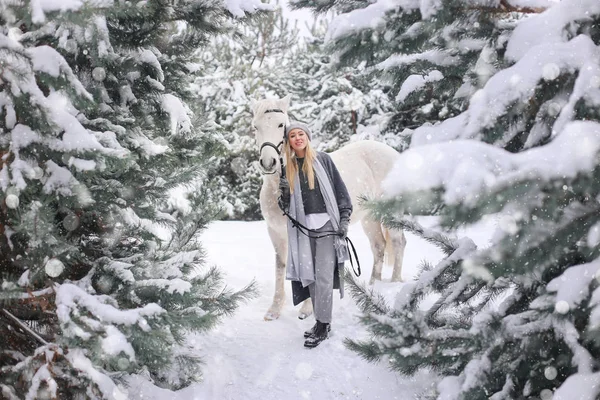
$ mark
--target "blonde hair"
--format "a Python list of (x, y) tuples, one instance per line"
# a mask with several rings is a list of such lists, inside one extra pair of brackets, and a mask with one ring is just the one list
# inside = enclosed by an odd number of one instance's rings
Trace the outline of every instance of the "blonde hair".
[[(291, 194), (294, 190), (295, 177), (298, 173), (298, 167), (297, 158), (294, 151), (291, 146), (291, 145), (288, 139), (285, 143), (284, 150), (286, 158), (286, 177), (290, 185)], [(308, 181), (310, 191), (315, 189), (314, 181), (315, 179), (313, 165), (317, 153), (311, 146), (310, 141), (308, 141), (305, 150), (305, 155), (302, 169)]]

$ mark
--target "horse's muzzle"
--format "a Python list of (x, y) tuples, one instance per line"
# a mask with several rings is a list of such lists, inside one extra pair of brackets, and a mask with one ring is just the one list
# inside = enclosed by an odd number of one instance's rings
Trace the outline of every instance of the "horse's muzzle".
[(259, 162), (260, 169), (263, 174), (273, 174), (275, 171), (277, 164), (277, 160), (274, 158), (261, 158)]

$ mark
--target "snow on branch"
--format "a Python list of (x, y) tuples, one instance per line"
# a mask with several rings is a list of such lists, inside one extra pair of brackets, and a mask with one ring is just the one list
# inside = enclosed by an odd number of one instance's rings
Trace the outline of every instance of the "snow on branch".
[(259, 0), (224, 0), (224, 4), (226, 8), (234, 17), (238, 18), (242, 18), (248, 13), (253, 13), (260, 10), (269, 10), (269, 11), (274, 9), (274, 5), (266, 3), (264, 3)]
[(592, 60), (599, 62), (598, 48), (589, 36), (580, 35), (566, 43), (559, 43), (543, 44), (531, 49), (514, 65), (497, 73), (486, 84), (484, 88), (478, 91), (472, 96), (467, 114), (466, 134), (472, 137), (477, 136), (483, 129), (494, 125), (499, 117), (505, 115), (507, 107), (518, 102), (531, 98), (537, 85), (543, 80), (550, 81), (556, 79), (561, 72), (572, 71), (580, 71)]
[(443, 198), (446, 204), (474, 204), (484, 191), (498, 191), (502, 188), (514, 186), (516, 182), (527, 180), (549, 181), (555, 179), (575, 178), (579, 174), (590, 170), (595, 166), (597, 154), (600, 150), (600, 123), (588, 121), (576, 121), (568, 124), (562, 133), (547, 145), (514, 154), (494, 146), (477, 141), (467, 140), (458, 140), (448, 143), (443, 143), (412, 148), (403, 152), (383, 183), (383, 187), (389, 199), (406, 193), (436, 189), (440, 188), (444, 190)]
[(403, 83), (401, 88), (396, 98), (396, 102), (403, 102), (409, 95), (415, 91), (424, 87), (428, 83), (442, 80), (444, 77), (442, 73), (437, 70), (432, 70), (429, 74), (425, 75), (412, 75), (407, 78)]
[[(506, 54), (507, 58), (515, 61), (520, 59), (536, 46), (543, 44), (553, 44), (566, 42), (568, 38), (565, 31), (572, 22), (579, 21), (583, 21), (591, 19), (595, 15), (600, 14), (600, 2), (596, 0), (565, 0), (558, 2), (554, 2), (552, 7), (542, 13), (523, 20), (518, 25), (514, 31), (508, 43)], [(526, 0), (518, 0), (518, 3), (524, 3)], [(511, 0), (510, 3), (517, 3), (517, 0)]]
[[(441, 0), (403, 0), (399, 1), (387, 0), (377, 0), (363, 8), (353, 10), (335, 17), (330, 24), (325, 41), (335, 41), (356, 34), (364, 30), (376, 30), (382, 28), (386, 23), (386, 15), (394, 11), (408, 13), (419, 11), (423, 20), (431, 19), (444, 7)], [(556, 4), (551, 0), (495, 0), (484, 2), (480, 0), (463, 0), (460, 14), (469, 11), (482, 11), (488, 13), (539, 13)]]
[(36, 71), (43, 72), (53, 77), (57, 78), (61, 75), (64, 75), (72, 86), (76, 89), (77, 94), (85, 97), (89, 100), (93, 100), (93, 96), (86, 90), (74, 73), (64, 57), (53, 48), (45, 45), (27, 49), (26, 52), (31, 58), (33, 70)]
[(578, 329), (574, 326), (572, 322), (566, 320), (554, 318), (553, 321), (553, 328), (557, 336), (562, 338), (562, 339), (573, 353), (573, 365), (577, 367), (579, 373), (587, 374), (592, 372), (595, 363), (594, 358), (586, 348), (579, 342), (580, 336)]
[(418, 7), (418, 2), (409, 0), (397, 2), (390, 0), (378, 0), (364, 8), (354, 10), (350, 12), (342, 14), (333, 19), (329, 26), (325, 39), (326, 42), (338, 40), (348, 36), (352, 35), (365, 29), (377, 29), (385, 24), (385, 15), (390, 11), (396, 10), (400, 8), (413, 9)]
[(110, 377), (102, 373), (96, 368), (88, 357), (84, 354), (83, 350), (76, 348), (68, 350), (70, 351), (65, 354), (65, 358), (69, 360), (73, 367), (86, 374), (98, 387), (106, 399), (115, 400), (127, 400), (127, 396), (113, 381)]
[(162, 109), (169, 114), (170, 120), (171, 134), (175, 135), (179, 133), (190, 133), (193, 125), (189, 116), (190, 112), (187, 106), (178, 98), (170, 94), (166, 94), (162, 96)]
[(548, 292), (556, 292), (556, 302), (564, 301), (569, 305), (570, 309), (576, 309), (584, 299), (588, 298), (590, 284), (595, 280), (600, 269), (600, 258), (598, 258), (589, 263), (573, 266), (568, 268), (559, 276), (548, 283), (547, 288)]
[(59, 11), (62, 12), (79, 10), (82, 6), (90, 4), (96, 8), (110, 7), (113, 3), (113, 0), (95, 0), (91, 2), (83, 0), (31, 0), (30, 5), (32, 18), (32, 22), (40, 24), (46, 21), (46, 13)]
[(431, 286), (436, 278), (443, 274), (447, 269), (455, 265), (465, 259), (478, 248), (470, 238), (462, 238), (458, 240), (458, 245), (455, 251), (447, 257), (441, 260), (432, 270), (423, 272), (416, 283), (411, 283), (405, 284), (397, 295), (395, 300), (394, 309), (398, 310), (406, 306), (413, 298), (417, 298), (423, 293), (427, 291)]
[(573, 399), (584, 400), (596, 400), (600, 394), (600, 372), (594, 373), (579, 373), (569, 376), (566, 380), (554, 393), (552, 399), (555, 400), (569, 400)]
[(138, 309), (120, 310), (108, 304), (102, 302), (99, 296), (89, 294), (77, 286), (67, 283), (56, 287), (56, 295), (57, 315), (63, 325), (67, 324), (71, 319), (71, 314), (77, 309), (81, 307), (86, 309), (94, 316), (100, 319), (106, 324), (113, 324), (128, 325), (139, 324), (146, 325), (145, 321), (145, 317), (152, 317), (163, 313), (164, 309), (154, 303), (148, 304)]
[[(457, 65), (461, 62), (459, 58), (441, 50), (429, 50), (422, 53), (410, 54), (396, 54), (391, 56), (376, 66), (382, 70), (387, 70), (392, 68), (396, 68), (419, 61), (426, 61), (438, 66), (448, 66)], [(429, 81), (440, 80), (431, 76)]]

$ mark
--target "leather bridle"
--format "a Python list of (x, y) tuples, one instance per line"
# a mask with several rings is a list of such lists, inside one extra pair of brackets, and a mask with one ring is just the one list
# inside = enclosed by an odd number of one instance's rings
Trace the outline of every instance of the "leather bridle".
[[(277, 153), (279, 157), (282, 176), (284, 172), (283, 164), (282, 147), (284, 143), (284, 139), (276, 145), (274, 143), (266, 141), (261, 146), (259, 150), (259, 156), (265, 147), (270, 147), (274, 149)], [(274, 112), (281, 113), (285, 114), (283, 110), (279, 109), (268, 109), (263, 113), (270, 113)], [(263, 172), (265, 174), (275, 174), (277, 170), (273, 170), (275, 171), (269, 173)], [(285, 127), (285, 123), (283, 129), (285, 135), (286, 125)]]

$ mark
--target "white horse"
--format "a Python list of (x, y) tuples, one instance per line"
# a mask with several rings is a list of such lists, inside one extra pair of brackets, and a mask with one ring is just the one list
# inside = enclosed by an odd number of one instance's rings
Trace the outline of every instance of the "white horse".
[[(406, 240), (403, 231), (389, 230), (373, 219), (359, 205), (359, 196), (375, 198), (382, 194), (381, 183), (392, 167), (399, 154), (392, 148), (379, 142), (365, 140), (349, 144), (330, 154), (343, 179), (352, 198), (354, 208), (350, 224), (360, 220), (364, 231), (370, 242), (374, 260), (370, 284), (381, 279), (384, 256), (393, 261), (394, 268), (391, 281), (401, 281), (401, 271)], [(282, 148), (284, 127), (289, 122), (287, 112), (289, 105), (290, 95), (281, 99), (253, 101), (251, 105), (253, 116), (253, 127), (260, 150), (259, 167), (263, 175), (263, 183), (260, 193), (260, 205), (262, 214), (267, 224), (269, 235), (275, 250), (276, 258), (276, 281), (273, 302), (265, 316), (265, 320), (278, 319), (285, 300), (285, 274), (287, 255), (287, 228), (286, 218), (277, 205), (280, 170), (280, 152)], [(312, 314), (312, 304), (309, 298), (303, 303), (298, 317), (303, 319)]]

